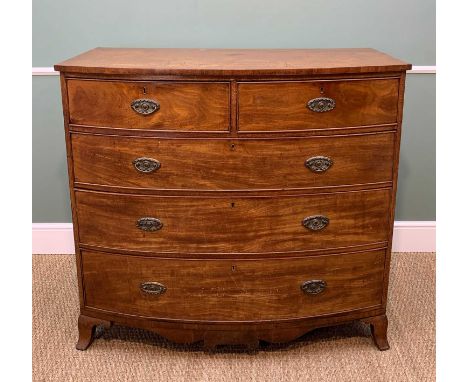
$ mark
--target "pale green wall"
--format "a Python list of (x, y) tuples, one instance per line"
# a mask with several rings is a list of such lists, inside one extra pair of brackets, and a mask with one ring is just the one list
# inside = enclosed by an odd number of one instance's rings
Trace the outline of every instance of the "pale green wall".
[[(365, 0), (344, 1), (340, 0), (290, 0), (286, 1), (232, 0), (149, 0), (139, 1), (117, 0), (33, 0), (33, 66), (48, 66), (97, 46), (130, 47), (239, 47), (254, 48), (373, 47), (417, 65), (435, 65), (435, 0), (389, 0), (385, 1)], [(435, 74), (408, 74), (400, 164), (400, 179), (397, 204), (396, 220), (435, 220)], [(71, 222), (69, 202), (64, 138), (58, 77), (35, 77), (33, 83), (33, 222)]]
[(97, 46), (134, 47), (239, 47), (254, 48), (373, 47), (407, 60), (416, 65), (435, 65), (435, 0), (235, 0), (33, 0), (33, 66), (47, 66)]

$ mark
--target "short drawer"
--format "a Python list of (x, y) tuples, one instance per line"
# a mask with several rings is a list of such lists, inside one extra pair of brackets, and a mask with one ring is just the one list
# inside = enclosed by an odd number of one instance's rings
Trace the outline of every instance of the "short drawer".
[(264, 139), (212, 140), (141, 138), (80, 134), (72, 134), (72, 144), (75, 181), (80, 183), (139, 188), (162, 189), (232, 190), (306, 188), (383, 182), (392, 180), (394, 142), (395, 134), (391, 132), (374, 134), (270, 140)]
[(256, 260), (191, 260), (147, 258), (86, 251), (82, 251), (82, 265), (85, 294), (85, 307), (145, 317), (190, 320), (222, 321), (288, 319), (308, 317), (381, 306), (385, 251), (378, 251), (304, 258)]
[(390, 207), (391, 189), (356, 191), (344, 193), (269, 197), (186, 197), (113, 194), (101, 192), (75, 191), (76, 209), (79, 226), (79, 236), (81, 244), (136, 251), (166, 253), (243, 253), (301, 251), (367, 244), (386, 241), (389, 230), (388, 212)]
[(179, 82), (130, 82), (83, 80), (67, 80), (70, 120), (71, 124), (137, 129), (179, 130), (184, 131), (225, 131), (229, 130), (230, 109), (229, 104), (229, 83)]
[(399, 79), (380, 79), (364, 80), (356, 79), (352, 80), (290, 82), (244, 83), (238, 84), (239, 100), (239, 118), (238, 123), (240, 131), (299, 130), (352, 127), (356, 126), (397, 123), (398, 90), (399, 84)]

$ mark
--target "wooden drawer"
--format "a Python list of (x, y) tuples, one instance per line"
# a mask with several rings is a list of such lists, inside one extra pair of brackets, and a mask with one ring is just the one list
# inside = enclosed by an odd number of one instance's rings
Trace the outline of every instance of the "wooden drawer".
[[(296, 130), (319, 129), (397, 123), (397, 111), (399, 79), (383, 79), (361, 80), (349, 80), (290, 82), (242, 83), (238, 84), (239, 99), (239, 113), (238, 122), (240, 131)], [(335, 108), (325, 112), (320, 106), (320, 98), (330, 99), (322, 101), (322, 105)], [(317, 100), (313, 104), (309, 109), (308, 104), (312, 100)], [(313, 112), (311, 108), (318, 110)]]
[[(259, 139), (237, 140), (221, 140), (137, 138), (81, 134), (72, 134), (72, 142), (75, 182), (112, 186), (158, 189), (240, 190), (245, 189), (271, 189), (304, 188), (371, 183), (388, 181), (392, 180), (394, 140), (394, 133), (380, 133), (378, 134), (354, 135), (335, 137), (317, 137), (300, 139), (264, 140)], [(324, 163), (324, 159), (319, 157), (327, 157), (332, 161)]]
[[(260, 260), (192, 260), (147, 258), (83, 251), (82, 260), (86, 301), (85, 306), (119, 313), (157, 318), (218, 321), (289, 319), (307, 317), (377, 306), (381, 304), (385, 251), (368, 252), (301, 258), (291, 258)], [(309, 292), (304, 291), (302, 285), (313, 280), (309, 285)]]
[[(151, 129), (193, 131), (229, 131), (230, 106), (229, 83), (222, 82), (129, 82), (83, 80), (68, 80), (68, 97), (70, 117), (70, 123), (74, 124), (135, 129)], [(156, 103), (151, 104), (144, 102), (132, 104), (135, 100), (149, 100)], [(151, 114), (144, 114), (154, 110)]]
[[(80, 229), (79, 235), (81, 244), (139, 251), (165, 253), (245, 253), (298, 251), (351, 246), (387, 241), (391, 189), (342, 193), (271, 197), (183, 197), (112, 194), (77, 190), (75, 195), (77, 216)], [(305, 228), (302, 221), (309, 216), (323, 216), (329, 219), (328, 225), (316, 230)], [(148, 231), (137, 227), (137, 220), (150, 217), (159, 220), (144, 226)], [(325, 219), (316, 218), (316, 228), (320, 228)]]

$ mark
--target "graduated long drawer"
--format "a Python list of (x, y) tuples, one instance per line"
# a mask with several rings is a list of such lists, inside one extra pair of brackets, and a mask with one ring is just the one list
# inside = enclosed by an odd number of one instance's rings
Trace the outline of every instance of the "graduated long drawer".
[(387, 241), (389, 222), (388, 211), (392, 194), (390, 188), (370, 191), (356, 191), (344, 193), (266, 197), (173, 197), (115, 194), (77, 190), (75, 195), (80, 244), (153, 253), (247, 253), (301, 251), (361, 245)]
[(392, 181), (394, 141), (396, 135), (392, 132), (368, 134), (287, 139), (171, 139), (75, 134), (71, 138), (74, 163), (75, 182), (118, 187), (127, 187), (170, 190), (176, 189), (224, 190), (306, 188), (386, 182)]
[(385, 257), (385, 250), (304, 258), (256, 260), (192, 260), (145, 258), (86, 251), (82, 253), (82, 262), (86, 303), (86, 307), (145, 317), (159, 318), (218, 321), (288, 319), (307, 317), (380, 306), (382, 296), (382, 281)]

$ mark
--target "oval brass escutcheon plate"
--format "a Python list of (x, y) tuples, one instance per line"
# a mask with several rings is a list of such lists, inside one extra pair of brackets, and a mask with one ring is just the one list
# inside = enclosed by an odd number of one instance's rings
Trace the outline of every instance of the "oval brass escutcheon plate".
[(163, 226), (163, 224), (159, 219), (151, 217), (144, 217), (137, 220), (136, 226), (140, 229), (144, 231), (155, 231), (160, 230)]
[(321, 113), (330, 111), (334, 109), (336, 105), (336, 101), (331, 98), (323, 97), (318, 97), (320, 98), (315, 98), (308, 101), (307, 106), (311, 111)]
[(148, 115), (158, 111), (160, 108), (160, 104), (156, 101), (149, 99), (135, 99), (131, 104), (131, 108), (136, 112), (143, 115)]
[(301, 286), (301, 288), (304, 293), (311, 294), (318, 294), (322, 292), (323, 292), (327, 285), (325, 281), (321, 280), (311, 280), (304, 282)]
[(330, 168), (332, 166), (333, 162), (329, 157), (321, 156), (317, 156), (309, 158), (305, 162), (305, 166), (314, 172), (324, 172)]
[(134, 160), (133, 164), (136, 170), (141, 172), (144, 173), (150, 173), (157, 170), (161, 167), (161, 163), (157, 160), (151, 158), (141, 157)]
[(317, 231), (323, 229), (329, 224), (329, 220), (326, 216), (320, 215), (313, 215), (315, 216), (310, 216), (303, 219), (302, 223), (304, 227), (310, 230)]
[(155, 295), (159, 295), (164, 294), (167, 289), (163, 284), (156, 282), (145, 282), (140, 284), (140, 289), (145, 293)]

